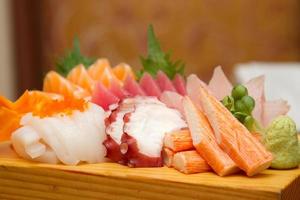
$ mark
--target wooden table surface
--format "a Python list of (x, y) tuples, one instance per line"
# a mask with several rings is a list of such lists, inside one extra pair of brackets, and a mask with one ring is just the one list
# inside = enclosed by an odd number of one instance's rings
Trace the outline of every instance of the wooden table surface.
[(87, 164), (76, 166), (55, 165), (35, 163), (26, 161), (13, 156), (3, 156), (4, 152), (0, 147), (0, 199), (16, 199), (20, 200), (35, 199), (71, 199), (75, 200), (88, 199), (128, 199), (132, 200), (137, 199), (165, 200), (169, 199), (176, 200), (199, 199), (204, 200), (209, 199), (218, 200), (251, 199), (255, 200), (260, 199), (268, 200), (279, 199), (300, 199), (300, 169), (286, 170), (267, 170), (256, 176), (249, 178), (242, 173), (226, 177), (220, 177), (213, 173), (206, 173), (187, 175), (180, 173), (176, 170), (164, 167), (162, 168), (130, 168), (113, 163)]

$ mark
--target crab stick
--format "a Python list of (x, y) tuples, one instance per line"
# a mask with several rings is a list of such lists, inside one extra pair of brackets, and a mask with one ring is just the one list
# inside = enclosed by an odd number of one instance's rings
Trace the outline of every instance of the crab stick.
[(199, 95), (202, 102), (202, 106), (214, 131), (217, 141), (220, 146), (231, 158), (238, 166), (240, 168), (245, 171), (248, 176), (252, 176), (256, 174), (269, 167), (272, 161), (272, 154), (266, 150), (266, 148), (248, 131), (246, 127), (241, 124), (213, 95), (204, 87), (200, 87), (198, 91), (199, 91)]
[(173, 163), (174, 152), (171, 150), (167, 148), (164, 148), (162, 152), (162, 154), (164, 165), (166, 165), (168, 167), (172, 167)]
[(185, 130), (173, 131), (175, 132), (166, 133), (164, 139), (164, 146), (170, 149), (175, 152), (190, 150), (194, 148), (193, 146), (192, 139), (190, 133), (191, 132), (187, 129), (183, 129)]
[(186, 121), (187, 119), (188, 126), (190, 130), (192, 139), (193, 140), (193, 144), (197, 151), (203, 158), (212, 168), (218, 175), (223, 176), (234, 173), (239, 170), (236, 165), (230, 157), (221, 149), (217, 143), (212, 129), (205, 115), (198, 109), (196, 107), (187, 95), (183, 100), (183, 105), (185, 117)]
[(196, 150), (193, 150), (189, 151), (185, 151), (176, 153), (173, 158), (173, 167), (179, 171), (186, 174), (198, 173), (210, 171), (211, 168), (210, 167), (204, 159), (198, 154)]

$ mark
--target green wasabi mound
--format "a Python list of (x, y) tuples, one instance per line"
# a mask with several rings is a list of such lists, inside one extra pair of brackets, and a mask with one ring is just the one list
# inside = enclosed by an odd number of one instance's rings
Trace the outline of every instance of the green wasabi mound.
[(271, 165), (271, 168), (278, 169), (288, 169), (298, 167), (300, 163), (300, 146), (297, 135), (297, 131), (295, 122), (289, 117), (285, 116), (279, 116), (269, 125), (265, 133), (264, 137), (264, 143), (267, 149), (273, 154), (274, 158)]

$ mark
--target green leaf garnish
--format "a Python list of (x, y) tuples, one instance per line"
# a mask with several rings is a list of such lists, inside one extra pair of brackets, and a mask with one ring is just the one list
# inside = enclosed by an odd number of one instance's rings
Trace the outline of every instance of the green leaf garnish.
[(146, 58), (141, 56), (140, 59), (141, 62), (143, 67), (140, 71), (137, 72), (137, 77), (139, 78), (146, 72), (147, 72), (153, 76), (155, 76), (159, 70), (163, 71), (172, 80), (177, 73), (183, 75), (184, 73), (184, 63), (180, 60), (173, 62), (171, 61), (170, 56), (171, 58), (171, 54), (170, 52), (166, 53), (162, 51), (160, 44), (156, 36), (155, 35), (154, 30), (152, 25), (149, 25), (147, 34), (148, 40), (147, 48), (148, 54)]
[(75, 67), (80, 64), (82, 64), (87, 68), (96, 61), (94, 60), (96, 59), (86, 57), (81, 54), (79, 41), (78, 37), (75, 37), (73, 43), (73, 49), (66, 53), (64, 57), (59, 58), (56, 63), (56, 71), (62, 75), (65, 76)]

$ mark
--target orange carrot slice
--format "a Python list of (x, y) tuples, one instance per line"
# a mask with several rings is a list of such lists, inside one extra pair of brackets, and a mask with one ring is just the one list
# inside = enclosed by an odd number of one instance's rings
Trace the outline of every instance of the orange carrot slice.
[(179, 171), (186, 174), (198, 173), (210, 171), (211, 168), (210, 167), (204, 159), (198, 154), (196, 150), (193, 150), (189, 151), (185, 151), (176, 153), (173, 158), (173, 167)]
[(77, 66), (70, 71), (67, 77), (68, 80), (73, 83), (80, 86), (90, 92), (90, 94), (93, 92), (94, 84), (95, 83), (91, 77), (89, 75), (87, 71), (83, 65), (81, 64)]
[(89, 92), (81, 87), (72, 83), (57, 73), (53, 71), (49, 71), (51, 72), (48, 72), (44, 80), (43, 91), (53, 93), (57, 93), (62, 95), (65, 96), (77, 98), (84, 98), (90, 96)]
[(187, 120), (188, 126), (190, 130), (192, 139), (193, 140), (193, 144), (197, 151), (207, 162), (213, 169), (218, 175), (223, 176), (231, 174), (237, 171), (238, 169), (236, 165), (228, 155), (221, 149), (217, 143), (212, 129), (205, 115), (198, 109), (196, 107), (187, 95), (183, 100), (183, 103), (185, 118)]
[(164, 146), (170, 149), (175, 152), (183, 151), (192, 149), (194, 148), (191, 136), (189, 130), (185, 129), (186, 130), (181, 130), (168, 133), (165, 134), (164, 141)]
[(173, 151), (167, 148), (164, 148), (162, 152), (163, 162), (164, 160), (164, 165), (166, 165), (168, 167), (172, 167), (173, 163), (173, 159), (174, 153)]
[(213, 95), (204, 87), (199, 87), (199, 93), (203, 108), (214, 130), (217, 141), (222, 149), (230, 156), (241, 169), (245, 171), (248, 176), (252, 176), (256, 174), (269, 167), (272, 161), (272, 154), (266, 150), (266, 148), (248, 131), (246, 127), (241, 124)]

